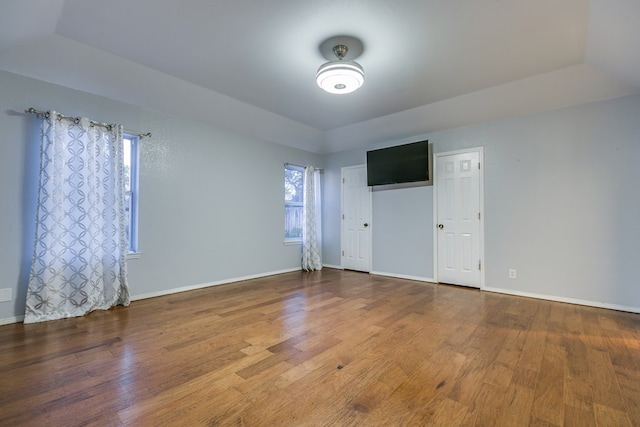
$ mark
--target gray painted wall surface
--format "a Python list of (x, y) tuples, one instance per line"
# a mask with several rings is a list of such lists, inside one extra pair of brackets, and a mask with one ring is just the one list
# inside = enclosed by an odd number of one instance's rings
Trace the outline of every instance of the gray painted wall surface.
[[(372, 259), (373, 271), (433, 280), (434, 275), (433, 266), (433, 250), (433, 220), (432, 204), (433, 192), (432, 185), (419, 187), (373, 191), (372, 196), (373, 211), (372, 218), (373, 229), (372, 236), (373, 245), (372, 250)], [(431, 245), (423, 243), (431, 241)]]
[[(433, 186), (422, 186), (410, 188), (377, 190), (372, 192), (372, 271), (425, 279), (433, 279), (433, 211), (432, 206)], [(323, 186), (323, 262), (328, 265), (341, 267), (341, 168), (347, 166), (366, 164), (366, 149), (358, 149), (327, 155), (324, 160), (325, 168)], [(380, 148), (384, 145), (379, 144), (369, 148)]]
[(133, 296), (166, 291), (171, 289), (296, 268), (300, 267), (300, 245), (283, 246), (283, 198), (284, 162), (322, 166), (320, 155), (244, 137), (221, 129), (62, 87), (0, 71), (0, 240), (0, 288), (12, 288), (13, 301), (0, 303), (0, 320), (23, 315), (27, 279), (33, 247), (33, 229), (39, 156), (39, 122), (34, 116), (22, 114), (25, 108), (54, 109), (68, 115), (81, 115), (105, 122), (121, 123), (129, 130), (153, 132), (153, 137), (141, 141), (140, 200), (139, 234), (141, 258), (129, 261), (129, 284)]
[[(512, 291), (640, 308), (640, 199), (635, 172), (640, 161), (640, 96), (632, 96), (528, 116), (418, 136), (388, 143), (392, 145), (426, 139), (434, 144), (434, 153), (483, 146), (485, 155), (485, 286)], [(433, 277), (433, 194), (431, 186), (411, 190), (389, 190), (389, 194), (374, 192), (373, 227), (373, 270), (388, 273)], [(340, 185), (340, 167), (365, 163), (365, 149), (327, 155), (325, 159), (326, 177), (324, 221), (324, 262), (340, 266)], [(517, 269), (518, 279), (508, 279), (509, 268)], [(391, 250), (402, 240), (408, 250)], [(398, 212), (410, 208), (415, 212)]]
[[(22, 315), (32, 246), (38, 157), (38, 120), (21, 112), (27, 107), (54, 108), (65, 114), (86, 116), (102, 121), (123, 123), (128, 130), (151, 131), (155, 136), (142, 142), (140, 214), (140, 246), (142, 257), (129, 263), (130, 286), (133, 296), (299, 267), (300, 247), (282, 245), (283, 211), (282, 197), (283, 163), (312, 164), (325, 167), (323, 186), (323, 254), (325, 264), (340, 266), (340, 167), (365, 163), (365, 148), (322, 156), (284, 146), (267, 143), (210, 126), (0, 71), (0, 272), (0, 288), (12, 288), (13, 302), (0, 304), (0, 320)], [(640, 96), (633, 96), (507, 120), (402, 139), (368, 147), (376, 148), (429, 138), (436, 152), (483, 146), (485, 150), (485, 285), (494, 288), (640, 308), (640, 244), (640, 200), (634, 173), (640, 161)], [(433, 275), (433, 186), (373, 192), (373, 271), (432, 279)], [(517, 268), (518, 280), (508, 280), (507, 269)]]

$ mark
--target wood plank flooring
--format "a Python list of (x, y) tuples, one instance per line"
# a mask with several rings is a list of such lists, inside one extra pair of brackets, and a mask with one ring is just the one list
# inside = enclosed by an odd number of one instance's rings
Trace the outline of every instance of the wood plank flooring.
[(297, 272), (134, 302), (127, 308), (120, 307), (79, 318), (29, 325), (17, 324), (0, 326), (0, 426), (55, 426), (228, 426), (426, 426), (640, 426), (640, 315), (560, 303), (481, 292), (459, 287), (437, 285), (329, 269), (312, 273)]

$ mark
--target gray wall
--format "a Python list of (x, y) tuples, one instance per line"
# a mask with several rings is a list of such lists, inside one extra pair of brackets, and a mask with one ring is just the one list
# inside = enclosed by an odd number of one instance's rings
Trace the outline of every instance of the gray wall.
[[(218, 128), (0, 71), (0, 272), (0, 289), (12, 288), (13, 302), (0, 303), (0, 320), (22, 315), (32, 246), (38, 157), (38, 124), (34, 117), (22, 112), (30, 106), (124, 124), (126, 129), (153, 132), (153, 138), (142, 141), (140, 216), (140, 258), (129, 262), (130, 285), (133, 296), (157, 293), (183, 287), (296, 268), (300, 266), (300, 247), (282, 245), (283, 211), (283, 163), (312, 164), (325, 167), (323, 215), (324, 263), (340, 266), (340, 167), (365, 163), (365, 148), (322, 156), (249, 138)], [(367, 148), (375, 148), (428, 138), (437, 152), (482, 146), (485, 150), (485, 286), (505, 291), (640, 308), (640, 244), (640, 204), (634, 171), (640, 160), (640, 96), (633, 96), (534, 115), (392, 141)], [(373, 271), (428, 279), (433, 277), (433, 186), (373, 192)], [(518, 269), (518, 280), (508, 280), (508, 268)]]
[[(433, 215), (432, 208), (433, 186), (422, 186), (413, 188), (389, 189), (372, 191), (372, 270), (376, 272), (426, 279), (433, 279)], [(323, 264), (341, 267), (341, 219), (341, 167), (366, 164), (366, 149), (358, 149), (327, 155), (325, 159), (325, 166), (323, 194)], [(385, 145), (379, 144), (368, 148), (379, 148)]]
[(53, 108), (64, 114), (86, 116), (100, 121), (121, 123), (129, 130), (153, 132), (153, 137), (141, 141), (139, 242), (141, 258), (129, 261), (129, 284), (133, 296), (158, 293), (177, 288), (297, 268), (300, 264), (300, 245), (283, 246), (283, 162), (322, 166), (320, 155), (244, 137), (236, 133), (35, 80), (0, 71), (0, 236), (0, 289), (11, 287), (14, 301), (0, 303), (0, 320), (23, 315), (26, 286), (31, 258), (39, 149), (39, 122), (34, 116), (23, 114), (24, 109), (32, 106), (42, 110)]
[[(485, 155), (485, 287), (512, 292), (640, 309), (640, 197), (634, 174), (640, 159), (640, 96), (632, 96), (512, 119), (429, 134), (386, 143), (392, 145), (426, 139), (434, 144), (434, 153), (483, 146)], [(389, 274), (412, 275), (426, 278), (433, 277), (433, 187), (373, 192), (373, 270)], [(324, 262), (340, 266), (340, 167), (365, 163), (365, 149), (327, 155), (325, 159), (325, 180), (324, 231)], [(508, 279), (509, 268), (518, 269), (518, 279)]]

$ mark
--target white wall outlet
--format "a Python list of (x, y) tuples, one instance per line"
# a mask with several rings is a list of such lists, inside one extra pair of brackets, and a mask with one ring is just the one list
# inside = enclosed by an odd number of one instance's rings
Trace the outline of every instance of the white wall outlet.
[(510, 279), (516, 279), (517, 277), (517, 271), (514, 269), (509, 269), (508, 274)]
[(12, 289), (10, 288), (6, 288), (4, 289), (0, 289), (0, 302), (10, 302), (12, 299)]

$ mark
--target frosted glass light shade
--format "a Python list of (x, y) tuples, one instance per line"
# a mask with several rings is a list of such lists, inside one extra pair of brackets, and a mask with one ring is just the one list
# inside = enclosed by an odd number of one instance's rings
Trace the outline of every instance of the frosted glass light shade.
[(362, 67), (356, 61), (343, 61), (339, 60), (325, 63), (318, 70), (316, 76), (316, 80), (319, 87), (328, 92), (334, 94), (343, 94), (350, 93), (361, 87), (364, 82), (364, 72)]

